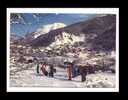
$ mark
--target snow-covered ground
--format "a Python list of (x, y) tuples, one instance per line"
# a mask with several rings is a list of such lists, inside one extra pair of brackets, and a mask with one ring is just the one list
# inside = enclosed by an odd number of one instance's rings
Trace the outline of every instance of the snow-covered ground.
[(85, 82), (81, 82), (81, 76), (78, 76), (72, 79), (72, 81), (67, 80), (67, 76), (66, 69), (56, 67), (57, 71), (55, 74), (54, 78), (49, 78), (51, 77), (43, 76), (41, 73), (40, 75), (36, 74), (36, 70), (35, 67), (31, 67), (33, 68), (29, 68), (28, 70), (24, 70), (16, 73), (15, 75), (11, 75), (10, 78), (10, 87), (44, 87), (45, 89), (45, 87), (49, 88), (47, 87), (64, 88), (93, 88), (93, 87), (96, 88), (96, 87), (103, 88), (114, 88), (115, 86), (115, 74), (110, 73), (106, 73), (98, 72), (95, 74), (88, 74), (87, 76), (87, 80)]

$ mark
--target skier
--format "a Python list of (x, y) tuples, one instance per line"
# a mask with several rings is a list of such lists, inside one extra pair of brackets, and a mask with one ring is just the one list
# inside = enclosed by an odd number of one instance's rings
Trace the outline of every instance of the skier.
[(74, 63), (72, 66), (72, 76), (73, 78), (77, 76), (78, 74), (78, 69), (76, 65)]
[(50, 70), (50, 66), (48, 65), (46, 65), (45, 68), (48, 73), (48, 77), (49, 76)]
[(41, 62), (42, 66), (41, 68), (43, 75), (47, 76), (48, 74), (48, 72), (46, 70), (46, 62), (42, 63)]
[(67, 69), (67, 62), (64, 62), (64, 69)]
[(67, 70), (68, 76), (68, 80), (73, 80), (71, 79), (72, 77), (72, 64), (70, 63), (68, 63)]
[(80, 66), (80, 70), (81, 80), (82, 82), (86, 81), (87, 69), (86, 70), (85, 66)]
[(38, 75), (39, 73), (40, 66), (39, 65), (41, 64), (37, 63), (37, 67), (36, 71)]
[(68, 68), (67, 67), (68, 61), (66, 60), (64, 60), (64, 69)]
[(49, 77), (54, 77), (54, 70), (53, 65), (50, 65), (50, 68)]

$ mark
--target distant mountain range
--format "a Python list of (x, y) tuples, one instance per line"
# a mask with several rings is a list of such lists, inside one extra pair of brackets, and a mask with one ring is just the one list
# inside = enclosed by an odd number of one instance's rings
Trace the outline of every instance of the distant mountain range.
[(23, 44), (27, 44), (33, 47), (48, 47), (62, 45), (66, 44), (71, 45), (76, 45), (77, 43), (81, 46), (94, 50), (110, 51), (115, 50), (116, 31), (116, 15), (110, 14), (109, 15), (99, 16), (96, 17), (92, 19), (85, 21), (77, 23), (67, 26), (62, 23), (56, 23), (48, 25), (39, 29), (35, 32), (28, 34), (23, 38), (19, 40), (18, 41)]
[[(107, 15), (105, 16), (97, 17), (89, 20), (73, 24), (72, 25), (57, 29), (49, 31), (48, 33), (44, 34), (42, 34), (36, 38), (31, 39), (31, 41), (29, 42), (31, 46), (38, 47), (44, 46), (46, 47), (53, 43), (54, 42), (56, 42), (57, 35), (58, 36), (62, 38), (59, 38), (59, 42), (60, 41), (64, 40), (65, 37), (63, 33), (69, 34), (68, 38), (69, 37), (70, 39), (74, 39), (73, 38), (74, 36), (79, 38), (80, 40), (82, 35), (84, 37), (85, 37), (84, 41), (82, 41), (82, 45), (90, 48), (94, 50), (103, 50), (107, 51), (111, 50), (115, 50), (115, 46), (116, 32), (116, 16), (114, 15)], [(77, 41), (75, 42), (81, 42), (81, 40)], [(72, 43), (76, 44), (74, 42)]]

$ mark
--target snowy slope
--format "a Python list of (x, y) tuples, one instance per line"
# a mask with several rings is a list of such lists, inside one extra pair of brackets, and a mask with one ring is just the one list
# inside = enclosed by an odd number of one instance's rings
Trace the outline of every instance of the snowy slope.
[(81, 82), (81, 76), (79, 76), (75, 78), (72, 79), (72, 81), (68, 81), (67, 78), (67, 76), (66, 69), (58, 68), (57, 66), (56, 70), (57, 68), (57, 73), (55, 73), (55, 77), (54, 78), (50, 78), (42, 75), (37, 75), (35, 71), (36, 71), (34, 67), (32, 68), (28, 69), (30, 70), (25, 70), (17, 73), (13, 76), (11, 76), (10, 81), (10, 86), (13, 87), (51, 87), (68, 88), (91, 88), (95, 87), (100, 88), (100, 87), (105, 88), (114, 88), (115, 86), (115, 75), (110, 73), (103, 73), (91, 74), (87, 75), (87, 81), (85, 82)]
[(62, 32), (62, 34), (55, 37), (55, 41), (50, 44), (50, 47), (54, 47), (59, 46), (59, 47), (65, 44), (69, 44), (72, 45), (76, 42), (84, 42), (85, 38), (85, 37), (82, 33), (80, 36), (76, 36), (72, 34), (72, 35), (66, 32)]

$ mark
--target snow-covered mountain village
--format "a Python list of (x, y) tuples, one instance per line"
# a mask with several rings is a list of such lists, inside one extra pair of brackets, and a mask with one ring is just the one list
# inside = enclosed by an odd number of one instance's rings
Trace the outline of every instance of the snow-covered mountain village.
[[(116, 84), (115, 82), (116, 80), (116, 44), (115, 39), (116, 41), (116, 15), (112, 14), (101, 14), (94, 16), (89, 18), (89, 19), (76, 22), (69, 24), (70, 25), (60, 22), (49, 23), (37, 28), (36, 30), (31, 32), (27, 32), (24, 36), (19, 36), (14, 32), (11, 33), (10, 38), (10, 64), (9, 68), (10, 76), (9, 78), (10, 82), (10, 87), (28, 87), (61, 88), (115, 88)], [(20, 23), (20, 19), (25, 22), (25, 15), (21, 14), (13, 13), (11, 16), (11, 28), (15, 24)], [(41, 17), (46, 17), (50, 15), (33, 14), (32, 16), (37, 19)]]

